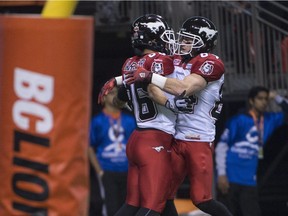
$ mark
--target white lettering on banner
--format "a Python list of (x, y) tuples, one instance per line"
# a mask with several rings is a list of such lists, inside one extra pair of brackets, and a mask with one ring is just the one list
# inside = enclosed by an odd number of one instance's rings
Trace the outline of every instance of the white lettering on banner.
[(48, 103), (52, 100), (54, 92), (53, 90), (54, 88), (54, 81), (53, 77), (50, 76), (37, 73), (23, 69), (19, 68), (15, 69), (14, 79), (15, 77), (14, 84), (14, 88), (17, 95), (19, 98), (30, 100), (34, 98), (37, 101), (41, 103)]
[(35, 129), (37, 132), (42, 134), (47, 133), (52, 129), (53, 125), (53, 116), (51, 111), (46, 107), (40, 104), (30, 101), (23, 100), (19, 100), (14, 103), (13, 110), (13, 118), (18, 127), (22, 129), (27, 130), (29, 129), (29, 118), (28, 116), (24, 116), (23, 113), (33, 115), (34, 115), (41, 118), (39, 119), (38, 117), (35, 127)]
[(48, 132), (52, 129), (53, 125), (53, 113), (46, 107), (41, 104), (46, 104), (50, 102), (53, 98), (54, 94), (54, 78), (51, 76), (45, 75), (35, 72), (19, 68), (16, 68), (14, 72), (14, 89), (16, 94), (20, 99), (15, 102), (13, 106), (13, 120), (18, 127), (25, 130), (29, 130), (29, 117), (23, 114), (35, 115), (37, 117), (41, 117), (37, 120), (36, 127), (36, 132), (43, 134)]
[[(49, 184), (46, 178), (49, 173), (50, 164), (46, 161), (38, 161), (34, 158), (25, 156), (25, 149), (33, 152), (34, 148), (41, 147), (43, 151), (48, 151), (51, 145), (49, 137), (38, 136), (27, 131), (33, 127), (32, 122), (35, 122), (35, 131), (41, 134), (45, 134), (51, 131), (54, 125), (53, 114), (51, 110), (46, 105), (52, 101), (54, 94), (54, 77), (19, 68), (16, 68), (14, 72), (14, 91), (17, 97), (17, 98), (13, 105), (12, 112), (13, 120), (17, 127), (18, 127), (26, 131), (19, 131), (14, 128), (14, 146), (13, 144), (14, 154), (12, 164), (18, 170), (14, 170), (11, 180), (11, 187), (14, 193), (17, 197), (21, 197), (21, 201), (14, 199), (11, 200), (11, 205), (15, 210), (31, 214), (38, 213), (44, 216), (48, 216), (48, 208), (45, 204), (50, 197), (50, 191)], [(37, 186), (38, 190), (25, 186), (26, 184)], [(43, 204), (44, 205), (35, 207), (35, 202)], [(27, 171), (19, 171), (18, 168), (23, 168)]]

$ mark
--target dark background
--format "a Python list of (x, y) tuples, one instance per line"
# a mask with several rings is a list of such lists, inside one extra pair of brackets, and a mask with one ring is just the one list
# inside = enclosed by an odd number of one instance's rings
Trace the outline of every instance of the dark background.
[[(276, 131), (267, 144), (264, 149), (265, 159), (260, 161), (258, 170), (259, 176), (259, 184), (261, 201), (261, 205), (263, 212), (263, 216), (288, 216), (288, 142), (288, 126), (283, 126)], [(93, 78), (91, 82), (93, 83), (91, 110), (91, 115), (95, 114), (102, 108), (97, 103), (97, 96), (103, 84), (112, 77), (120, 75), (122, 65), (127, 58), (133, 55), (130, 43), (129, 26), (121, 27), (121, 31), (105, 31), (95, 28), (94, 37), (94, 47)], [(226, 120), (241, 110), (245, 109), (246, 105), (246, 94), (235, 97), (224, 97), (224, 104), (220, 119), (217, 123), (216, 144), (219, 139), (219, 137), (223, 130)], [(45, 2), (31, 1), (32, 3), (25, 5), (24, 2), (11, 5), (4, 5), (0, 3), (0, 14), (41, 14), (42, 9)], [(95, 2), (91, 1), (80, 1), (77, 6), (74, 15), (87, 15), (94, 16), (95, 12)], [(182, 191), (180, 188), (179, 197), (188, 197), (187, 191), (188, 182), (183, 183)]]

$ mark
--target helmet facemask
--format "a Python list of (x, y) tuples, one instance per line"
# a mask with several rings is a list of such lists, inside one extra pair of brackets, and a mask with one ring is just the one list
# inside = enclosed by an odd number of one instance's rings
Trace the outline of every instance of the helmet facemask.
[(182, 31), (179, 31), (178, 34), (178, 38), (176, 44), (176, 50), (174, 53), (174, 54), (181, 55), (192, 55), (197, 52), (205, 45), (201, 37), (197, 35)]
[(161, 36), (160, 35), (161, 40), (165, 42), (166, 43), (165, 48), (166, 48), (166, 52), (164, 53), (171, 55), (173, 55), (175, 53), (177, 45), (176, 47), (176, 44), (175, 35), (173, 30), (165, 30)]
[(216, 45), (218, 32), (214, 24), (208, 19), (204, 17), (197, 16), (188, 18), (183, 24), (178, 34), (177, 46), (177, 50), (174, 54), (182, 55), (182, 57), (188, 59), (197, 55), (201, 53), (207, 53), (211, 52)]

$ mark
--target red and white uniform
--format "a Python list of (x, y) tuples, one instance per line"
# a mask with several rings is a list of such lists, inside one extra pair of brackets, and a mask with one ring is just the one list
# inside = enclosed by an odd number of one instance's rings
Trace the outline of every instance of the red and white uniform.
[(212, 199), (213, 160), (213, 142), (215, 138), (215, 123), (221, 111), (222, 106), (221, 102), (222, 92), (222, 88), (224, 81), (224, 65), (217, 55), (202, 53), (192, 59), (187, 63), (181, 63), (181, 59), (175, 58), (174, 63), (175, 69), (174, 73), (178, 79), (183, 80), (185, 76), (195, 73), (203, 77), (207, 82), (207, 86), (202, 90), (193, 95), (194, 103), (193, 111), (191, 113), (183, 114), (178, 114), (176, 126), (175, 141), (175, 145), (173, 145), (172, 157), (173, 173), (172, 189), (170, 195), (170, 199), (175, 195), (179, 186), (187, 174), (190, 181), (190, 197), (194, 204), (196, 204)]
[[(129, 93), (133, 106), (138, 129), (133, 132), (127, 143), (126, 151), (129, 163), (128, 176), (128, 182), (126, 203), (133, 206), (144, 207), (159, 212), (163, 211), (167, 197), (167, 189), (171, 181), (171, 147), (175, 130), (176, 115), (171, 111), (166, 108), (155, 103), (149, 98), (147, 90), (147, 84), (140, 83), (136, 83), (129, 86)], [(174, 73), (173, 58), (160, 53), (156, 52), (141, 57), (135, 56), (126, 60), (122, 68), (123, 75), (129, 71), (135, 71), (137, 67), (141, 67), (158, 74), (165, 76)], [(166, 94), (169, 98), (173, 96)]]
[(202, 90), (193, 95), (194, 104), (193, 108), (193, 112), (188, 114), (179, 114), (177, 120), (175, 139), (191, 141), (192, 140), (204, 142), (213, 142), (215, 138), (215, 123), (221, 111), (222, 107), (222, 103), (220, 103), (222, 95), (222, 87), (224, 83), (224, 67), (223, 63), (219, 58), (219, 57), (212, 54), (202, 53), (197, 56), (187, 63), (182, 63), (181, 65), (179, 61), (174, 60), (175, 65), (176, 79), (183, 80), (185, 76), (187, 76), (193, 73), (197, 74), (203, 77), (208, 83), (206, 87)]
[[(159, 105), (149, 98), (147, 90), (147, 84), (139, 83), (135, 83), (130, 86), (130, 94), (134, 109), (134, 113), (136, 120), (138, 128), (153, 128), (158, 129), (170, 134), (175, 134), (175, 123), (176, 117), (174, 113), (168, 109), (163, 106)], [(164, 54), (157, 52), (151, 53), (141, 57), (137, 56), (127, 59), (122, 68), (122, 73), (125, 77), (125, 73), (136, 70), (138, 67), (142, 67), (148, 70), (161, 75), (166, 76), (173, 73), (174, 69), (173, 62), (172, 58)], [(167, 93), (165, 93), (167, 97), (175, 97)]]

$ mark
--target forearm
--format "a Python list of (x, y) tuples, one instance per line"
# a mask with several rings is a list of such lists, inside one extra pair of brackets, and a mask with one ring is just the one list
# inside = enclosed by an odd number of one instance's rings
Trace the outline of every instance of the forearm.
[(149, 97), (155, 102), (161, 105), (165, 106), (165, 104), (167, 100), (167, 98), (162, 90), (158, 87), (154, 85), (150, 84), (148, 87), (148, 89)]
[(173, 78), (167, 78), (157, 74), (153, 74), (151, 81), (151, 83), (157, 86), (163, 90), (174, 95), (178, 95), (182, 93), (187, 87), (187, 86), (183, 84), (183, 81)]
[(187, 96), (190, 96), (201, 90), (206, 87), (207, 83), (205, 79), (199, 75), (195, 74), (191, 74), (185, 77), (184, 80), (181, 80), (173, 78), (167, 78), (157, 74), (153, 74), (151, 81), (152, 84), (154, 84), (165, 91), (174, 95), (178, 95), (185, 91)]

